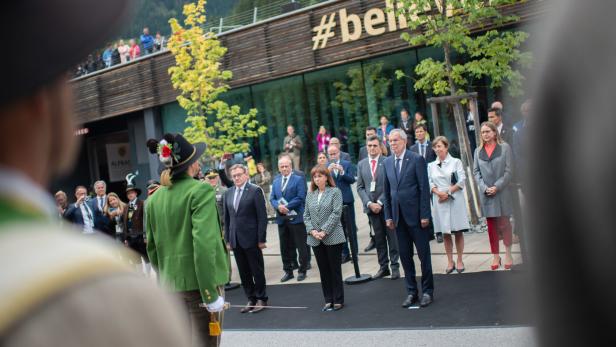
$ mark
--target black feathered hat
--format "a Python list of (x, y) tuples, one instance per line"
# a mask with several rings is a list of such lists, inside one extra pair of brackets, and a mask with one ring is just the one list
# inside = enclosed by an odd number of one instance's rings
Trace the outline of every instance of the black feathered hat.
[(152, 154), (157, 154), (161, 163), (163, 164), (165, 168), (170, 169), (172, 176), (186, 171), (188, 167), (201, 157), (205, 151), (206, 147), (205, 143), (197, 143), (193, 145), (180, 134), (165, 134), (162, 140), (158, 141), (154, 139), (149, 139), (147, 142), (147, 146)]

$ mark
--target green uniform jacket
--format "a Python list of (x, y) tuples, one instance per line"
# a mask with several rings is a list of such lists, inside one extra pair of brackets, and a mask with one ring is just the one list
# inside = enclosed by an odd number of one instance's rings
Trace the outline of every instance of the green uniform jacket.
[(211, 303), (218, 298), (217, 287), (222, 286), (229, 280), (229, 264), (227, 252), (222, 234), (217, 211), (215, 191), (210, 185), (198, 182), (187, 175), (173, 179), (173, 185), (169, 187), (160, 187), (148, 200), (146, 207), (146, 219), (147, 252), (152, 265), (156, 268), (163, 283), (176, 291), (186, 291), (199, 290), (204, 303)]

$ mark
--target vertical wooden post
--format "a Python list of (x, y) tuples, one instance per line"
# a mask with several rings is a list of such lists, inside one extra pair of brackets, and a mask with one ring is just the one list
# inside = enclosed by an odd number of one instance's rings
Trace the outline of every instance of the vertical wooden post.
[[(459, 101), (457, 99), (453, 104), (454, 117), (456, 124), (457, 136), (458, 134), (460, 153), (461, 159), (465, 168), (471, 168), (471, 170), (466, 170), (472, 172), (473, 162), (472, 154), (470, 152), (470, 143), (466, 129), (466, 125), (463, 108)], [(476, 208), (476, 197), (474, 193), (477, 190), (470, 187), (475, 184), (473, 177), (469, 176), (466, 181), (467, 199), (471, 214), (471, 223), (475, 225), (479, 223), (479, 214)]]
[(433, 128), (434, 133), (434, 137), (440, 136), (440, 128), (438, 116), (438, 108), (437, 104), (432, 102), (428, 101), (430, 104), (432, 116)]

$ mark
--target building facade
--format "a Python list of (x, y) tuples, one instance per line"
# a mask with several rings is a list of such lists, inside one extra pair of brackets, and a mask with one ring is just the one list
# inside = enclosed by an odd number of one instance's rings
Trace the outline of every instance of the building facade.
[[(415, 111), (421, 111), (432, 117), (425, 101), (427, 96), (414, 90), (412, 79), (398, 79), (394, 74), (398, 69), (413, 77), (415, 65), (425, 58), (442, 59), (442, 49), (427, 47), (411, 47), (399, 37), (406, 28), (405, 21), (387, 10), (389, 3), (382, 0), (342, 0), (327, 2), (219, 35), (220, 42), (229, 49), (223, 61), (224, 68), (232, 71), (231, 89), (221, 97), (230, 104), (239, 105), (244, 112), (251, 108), (258, 109), (258, 120), (267, 127), (267, 133), (251, 143), (254, 155), (271, 169), (281, 151), (287, 125), (293, 125), (303, 141), (302, 168), (307, 169), (316, 162), (316, 135), (321, 124), (341, 140), (345, 151), (356, 157), (363, 140), (364, 128), (368, 125), (377, 126), (380, 115), (388, 116), (391, 124), (398, 125), (401, 109), (407, 109), (412, 116)], [(127, 64), (108, 69), (74, 80), (78, 119), (88, 134), (80, 135), (84, 140), (79, 166), (74, 175), (56, 184), (57, 188), (102, 179), (109, 181), (113, 190), (119, 191), (121, 172), (139, 171), (137, 183), (143, 185), (147, 179), (157, 176), (157, 158), (146, 152), (145, 140), (169, 132), (181, 132), (186, 127), (184, 110), (174, 101), (177, 94), (171, 86), (167, 70), (173, 63), (173, 56), (168, 52), (161, 52)], [(534, 22), (546, 11), (546, 4), (538, 0), (530, 0), (502, 8), (503, 13), (517, 14), (521, 20), (516, 29), (530, 31)], [(489, 89), (486, 81), (474, 81), (472, 91), (478, 92), (480, 116), (486, 118), (485, 111), (491, 101), (501, 97), (500, 92)], [(454, 146), (457, 140), (452, 114), (442, 113), (437, 131), (452, 139)], [(505, 115), (515, 118), (520, 100), (505, 100)]]

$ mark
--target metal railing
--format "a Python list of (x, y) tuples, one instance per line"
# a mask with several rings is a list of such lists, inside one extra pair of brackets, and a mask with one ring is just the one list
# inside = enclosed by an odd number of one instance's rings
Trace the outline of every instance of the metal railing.
[[(208, 17), (204, 26), (204, 31), (212, 32), (216, 34), (221, 34), (225, 32), (261, 22), (293, 11), (303, 9), (303, 8), (332, 0), (271, 0), (268, 4), (232, 15), (223, 17)], [(76, 70), (74, 74), (75, 79), (91, 75), (94, 73), (100, 73), (101, 71), (113, 69), (119, 66), (123, 66), (134, 61), (140, 60), (165, 51), (166, 49), (167, 39), (165, 39), (163, 47), (160, 50), (148, 55), (143, 54), (135, 59), (124, 63), (114, 64), (108, 67), (99, 60), (102, 53), (95, 55), (96, 65), (95, 69), (88, 68), (84, 70)], [(85, 68), (88, 62), (83, 62), (80, 67)]]
[(223, 17), (208, 17), (204, 29), (207, 31), (219, 34), (224, 32), (260, 22), (289, 12), (327, 1), (325, 0), (271, 0), (268, 4), (235, 14)]

